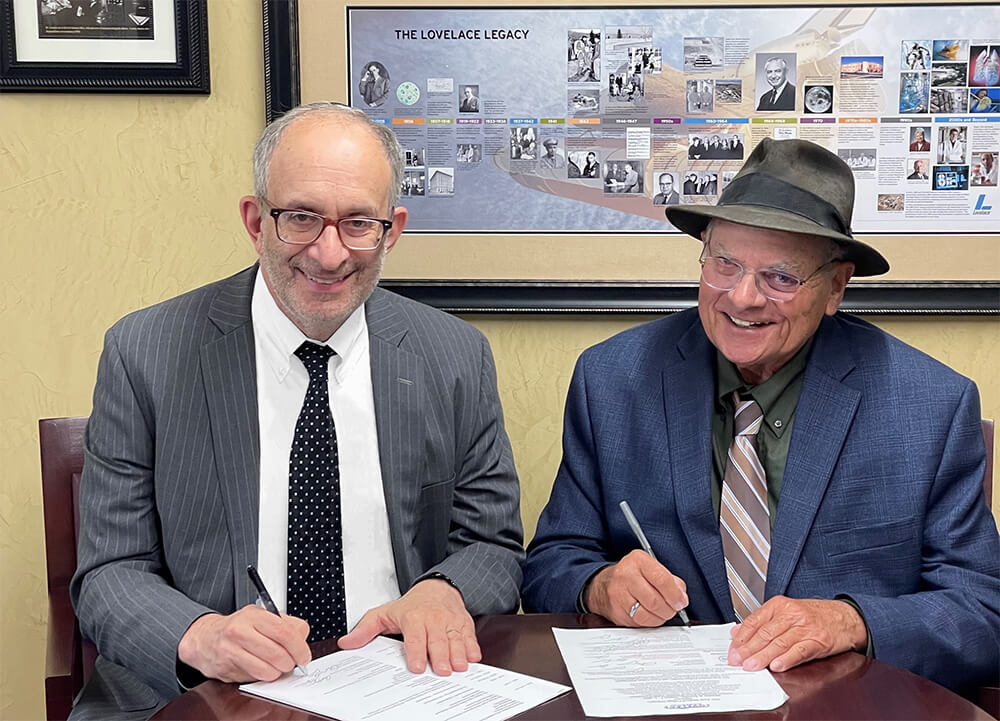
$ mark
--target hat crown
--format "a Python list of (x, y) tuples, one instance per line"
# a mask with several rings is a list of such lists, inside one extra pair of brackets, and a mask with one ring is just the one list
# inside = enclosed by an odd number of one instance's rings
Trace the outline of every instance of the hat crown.
[[(854, 207), (855, 187), (853, 172), (843, 160), (828, 150), (812, 142), (796, 139), (776, 140), (765, 137), (756, 147), (734, 179), (758, 173), (769, 175), (815, 196), (834, 207), (850, 229)], [(725, 190), (719, 200), (719, 204), (726, 204)]]

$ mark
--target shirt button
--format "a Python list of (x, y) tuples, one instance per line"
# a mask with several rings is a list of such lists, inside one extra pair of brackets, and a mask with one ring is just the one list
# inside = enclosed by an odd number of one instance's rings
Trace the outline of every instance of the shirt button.
[(778, 419), (776, 419), (773, 423), (774, 427), (779, 429), (783, 426), (782, 420)]

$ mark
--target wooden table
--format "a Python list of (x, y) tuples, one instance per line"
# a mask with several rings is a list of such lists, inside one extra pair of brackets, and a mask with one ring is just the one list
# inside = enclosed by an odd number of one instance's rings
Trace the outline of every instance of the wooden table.
[[(851, 652), (813, 662), (774, 676), (790, 698), (777, 710), (723, 714), (704, 714), (640, 718), (717, 720), (734, 719), (836, 721), (890, 719), (911, 721), (953, 719), (988, 721), (993, 717), (969, 702), (933, 682), (896, 667)], [(602, 617), (586, 614), (540, 614), (516, 616), (488, 616), (477, 619), (476, 627), (485, 663), (571, 686), (570, 680), (551, 632), (551, 627), (578, 628), (610, 626)], [(326, 718), (240, 693), (236, 685), (209, 681), (175, 699), (153, 717), (156, 721), (251, 720), (297, 721), (318, 720)], [(572, 721), (586, 718), (574, 691), (519, 715), (516, 719)], [(333, 641), (314, 645), (314, 657), (336, 650)]]

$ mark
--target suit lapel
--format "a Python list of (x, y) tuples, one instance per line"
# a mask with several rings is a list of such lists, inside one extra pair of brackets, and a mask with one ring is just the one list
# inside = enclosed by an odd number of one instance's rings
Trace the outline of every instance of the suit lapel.
[(229, 533), (234, 572), (234, 595), (237, 609), (254, 601), (254, 594), (243, 570), (257, 559), (259, 491), (259, 435), (254, 338), (249, 310), (257, 265), (223, 282), (209, 309), (209, 318), (221, 332), (220, 336), (202, 346), (200, 356), (215, 458)]
[(366, 319), (370, 341), (371, 375), (382, 480), (397, 576), (401, 593), (408, 589), (416, 575), (417, 556), (413, 546), (418, 527), (415, 510), (418, 502), (421, 477), (415, 470), (422, 467), (422, 444), (412, 438), (423, 426), (419, 401), (423, 392), (423, 369), (418, 358), (400, 347), (410, 328), (410, 322), (397, 308), (390, 294), (377, 288), (366, 304)]
[(768, 598), (786, 591), (839, 457), (861, 399), (861, 393), (841, 382), (855, 367), (848, 342), (837, 318), (824, 317), (818, 332), (807, 368), (797, 409), (774, 527), (765, 594)]
[(731, 603), (717, 516), (713, 509), (711, 491), (712, 458), (711, 439), (711, 416), (715, 384), (714, 373), (714, 348), (708, 340), (699, 322), (695, 322), (680, 340), (677, 347), (681, 359), (666, 368), (663, 372), (666, 428), (676, 508), (682, 530), (723, 617), (730, 616)]

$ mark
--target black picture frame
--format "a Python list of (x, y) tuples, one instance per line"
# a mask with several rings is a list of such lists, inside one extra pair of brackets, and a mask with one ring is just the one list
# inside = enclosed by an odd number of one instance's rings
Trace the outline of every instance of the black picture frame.
[[(621, 313), (640, 314), (677, 312), (697, 305), (698, 284), (694, 282), (616, 281), (552, 281), (435, 279), (431, 280), (382, 279), (380, 286), (435, 307), (452, 313)], [(1000, 281), (854, 281), (848, 287), (840, 309), (857, 314), (882, 315), (935, 315), (990, 316), (1000, 315)], [(262, 0), (266, 119), (270, 122), (300, 103), (300, 57), (298, 39), (298, 0)]]
[(20, 61), (17, 56), (14, 0), (0, 0), (0, 92), (78, 92), (113, 93), (210, 94), (210, 78), (207, 9), (207, 0), (173, 0), (176, 58), (175, 62), (114, 62)]

